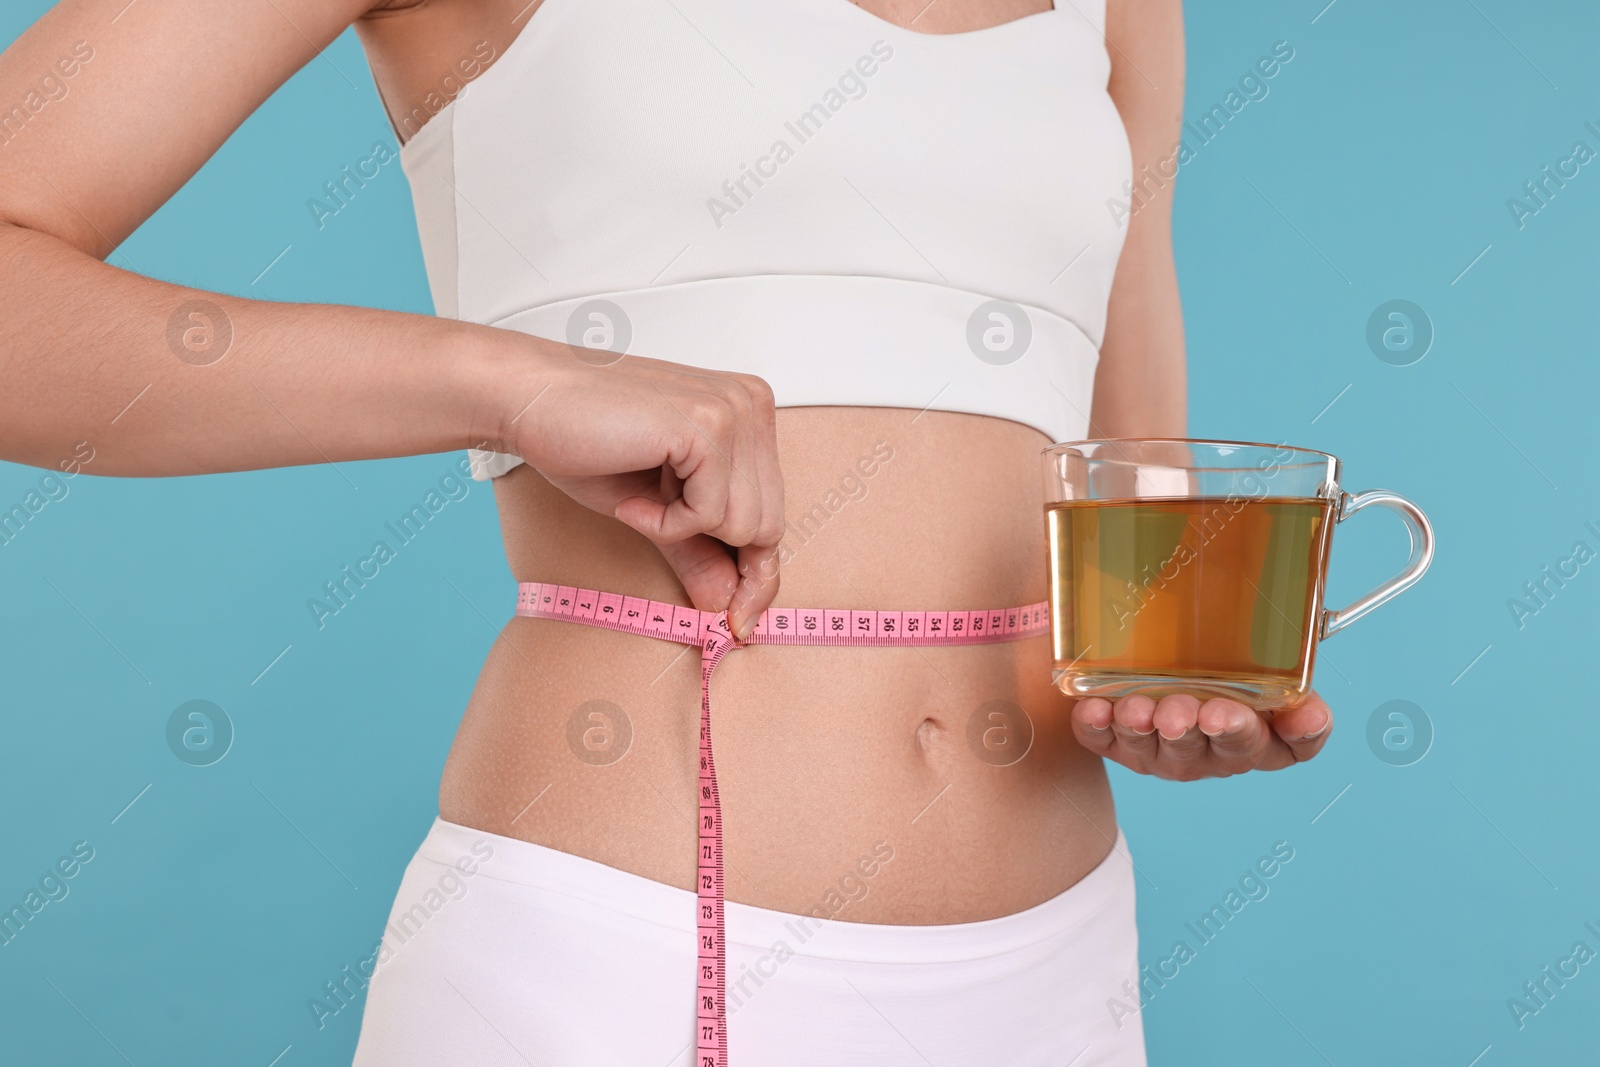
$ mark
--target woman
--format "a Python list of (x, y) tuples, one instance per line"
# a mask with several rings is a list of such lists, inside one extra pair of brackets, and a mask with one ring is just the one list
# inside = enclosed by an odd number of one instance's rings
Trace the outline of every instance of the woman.
[[(475, 448), (474, 473), (494, 480), (509, 562), (518, 580), (613, 592), (721, 614), (739, 638), (775, 603), (894, 612), (1031, 605), (1046, 596), (1037, 453), (1054, 438), (1183, 435), (1182, 328), (1169, 239), (1171, 182), (1129, 186), (1177, 142), (1183, 63), (1178, 0), (910, 0), (274, 0), (266, 5), (63, 0), (0, 60), (0, 100), (26, 99), (41, 72), (75, 70), (71, 96), (25, 111), (0, 156), (0, 269), (9, 300), (0, 437), (4, 458), (48, 467), (90, 438), (97, 473), (150, 477)], [(1051, 686), (1046, 639), (953, 647), (738, 647), (716, 668), (716, 753), (726, 880), (726, 997), (704, 1030), (695, 926), (700, 801), (695, 704), (702, 668), (683, 646), (545, 617), (514, 618), (491, 651), (447, 762), (436, 823), (403, 881), (368, 998), (358, 1063), (721, 1063), (722, 1018), (732, 1062), (1143, 1063), (1142, 1028), (1124, 1009), (1138, 980), (1132, 880), (1101, 759), (1177, 780), (1286, 766), (1318, 752), (1332, 719), (1320, 699), (1268, 719), (1228, 700), (1067, 700)], [(338, 307), (261, 303), (170, 286), (99, 262), (191, 176), (255, 107), (353, 21), (359, 31), (410, 174), (438, 318)], [(471, 888), (445, 908), (414, 906), (445, 882)]]

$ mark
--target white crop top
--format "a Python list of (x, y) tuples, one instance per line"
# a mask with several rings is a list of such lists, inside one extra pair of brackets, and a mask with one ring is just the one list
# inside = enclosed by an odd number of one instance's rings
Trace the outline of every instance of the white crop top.
[[(1107, 201), (1124, 198), (1131, 167), (1127, 135), (1107, 90), (1109, 61), (1103, 36), (1104, 1), (1084, 0), (975, 32), (935, 36), (902, 29), (842, 0), (545, 0), (505, 54), (402, 147), (436, 313), (562, 341), (765, 378), (781, 406), (851, 405), (967, 412), (1015, 420), (1060, 441), (1084, 437), (1112, 280), (1125, 232)], [(521, 461), (513, 456), (475, 451), (473, 476), (493, 478)]]

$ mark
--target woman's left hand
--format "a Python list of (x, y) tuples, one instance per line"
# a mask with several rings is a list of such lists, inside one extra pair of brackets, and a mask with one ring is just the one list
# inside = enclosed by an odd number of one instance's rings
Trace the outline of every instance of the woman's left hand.
[(1331, 731), (1331, 710), (1314, 691), (1297, 707), (1262, 713), (1226, 697), (1203, 700), (1189, 695), (1172, 695), (1158, 699), (1134, 694), (1112, 702), (1102, 698), (1080, 698), (1071, 710), (1072, 726), (1077, 739), (1087, 749), (1140, 773), (1177, 781), (1229, 776), (1252, 770), (1274, 770), (1311, 759), (1321, 750)]

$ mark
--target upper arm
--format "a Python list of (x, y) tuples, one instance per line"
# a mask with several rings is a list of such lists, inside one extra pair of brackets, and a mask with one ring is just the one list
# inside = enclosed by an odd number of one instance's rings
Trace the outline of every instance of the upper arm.
[(1126, 128), (1131, 150), (1133, 196), (1116, 198), (1130, 206), (1122, 221), (1127, 229), (1111, 290), (1091, 418), (1094, 432), (1101, 437), (1176, 437), (1185, 433), (1187, 400), (1184, 337), (1171, 234), (1171, 220), (1182, 120), (1184, 81), (1184, 43), (1181, 0), (1108, 0), (1107, 42), (1112, 64), (1108, 89)]
[(51, 234), (102, 259), (172, 196), (267, 97), (330, 43), (374, 0), (62, 0), (0, 56), (0, 221)]
[(1182, 0), (1108, 0), (1106, 35), (1112, 64), (1108, 90), (1127, 129), (1132, 156), (1133, 177), (1140, 200), (1130, 220), (1129, 240), (1141, 231), (1134, 226), (1134, 220), (1150, 214), (1152, 224), (1144, 230), (1165, 229), (1170, 217), (1182, 116), (1185, 72)]

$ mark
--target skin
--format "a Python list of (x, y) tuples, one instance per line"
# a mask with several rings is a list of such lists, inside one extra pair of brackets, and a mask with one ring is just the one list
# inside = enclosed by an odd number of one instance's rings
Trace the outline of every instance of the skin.
[[(191, 176), (250, 112), (348, 25), (356, 25), (390, 117), (410, 115), (480, 41), (499, 57), (539, 12), (521, 0), (421, 0), (372, 8), (372, 0), (275, 0), (271, 2), (64, 0), (0, 57), (0, 100), (18, 100), (80, 39), (97, 49), (64, 100), (41, 110), (0, 154), (0, 284), (12, 298), (0, 328), (0, 458), (52, 468), (84, 439), (96, 446), (94, 473), (127, 476), (191, 474), (489, 446), (529, 460), (494, 484), (509, 564), (518, 580), (559, 580), (727, 612), (740, 632), (783, 591), (782, 604), (914, 609), (995, 607), (1044, 600), (1048, 580), (1039, 544), (1038, 431), (1000, 418), (876, 408), (775, 408), (765, 382), (635, 357), (592, 368), (553, 343), (487, 327), (385, 311), (242, 300), (147, 279), (112, 251)], [(1332, 720), (1320, 698), (1268, 717), (1228, 700), (1068, 700), (1050, 685), (1048, 640), (954, 649), (744, 648), (718, 669), (714, 695), (732, 900), (807, 913), (880, 841), (895, 850), (866, 893), (833, 917), (868, 922), (947, 924), (1009, 914), (1059, 894), (1105, 858), (1116, 829), (1101, 756), (1156, 776), (1185, 780), (1287, 766), (1319, 751)], [(697, 659), (678, 646), (568, 624), (513, 618), (491, 649), (444, 769), (439, 810), (449, 820), (547, 845), (685, 888), (693, 885)], [(1097, 437), (1184, 435), (1184, 337), (1170, 242), (1171, 185), (1132, 218), (1113, 288), (1090, 420)], [(1183, 42), (1179, 0), (1109, 0), (1110, 92), (1128, 128), (1135, 170), (1170, 153), (1181, 117)], [(963, 33), (1047, 10), (1036, 0), (867, 0), (869, 15), (927, 34)], [(976, 759), (965, 738), (976, 710), (996, 699), (1023, 707), (1036, 731), (1026, 757), (1004, 768)], [(627, 757), (603, 766), (575, 758), (566, 733), (575, 708), (597, 698), (626, 710), (633, 732)], [(176, 357), (167, 332), (175, 309), (193, 298), (216, 304), (234, 328), (227, 356), (201, 367)], [(813, 538), (786, 532), (882, 442), (894, 452)]]

